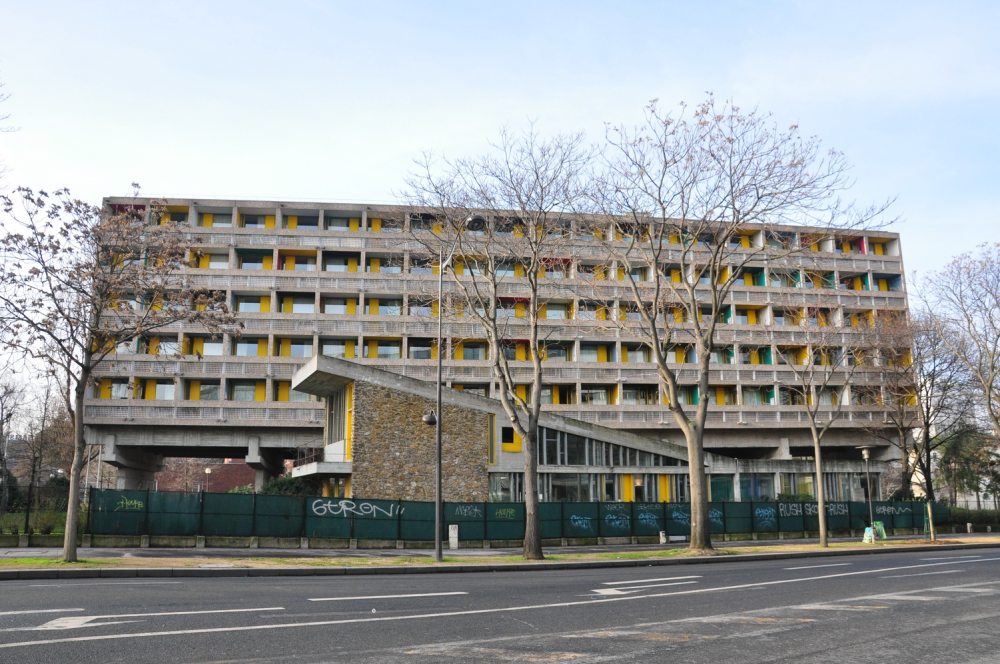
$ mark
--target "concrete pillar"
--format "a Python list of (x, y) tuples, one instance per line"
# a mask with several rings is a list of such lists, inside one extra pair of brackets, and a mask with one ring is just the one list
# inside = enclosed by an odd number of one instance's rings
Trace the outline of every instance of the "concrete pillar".
[(155, 471), (147, 469), (120, 467), (118, 471), (118, 479), (116, 488), (120, 490), (141, 490), (153, 488)]

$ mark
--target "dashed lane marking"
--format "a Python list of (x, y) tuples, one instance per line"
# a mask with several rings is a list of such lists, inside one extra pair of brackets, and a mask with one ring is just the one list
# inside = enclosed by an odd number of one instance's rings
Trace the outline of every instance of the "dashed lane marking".
[(464, 595), (468, 595), (468, 593), (463, 591), (456, 591), (452, 592), (424, 593), (384, 595), (362, 596), (335, 597), (321, 598), (308, 598), (308, 601), (314, 602), (333, 601), (350, 601), (361, 600), (384, 599), (417, 598), (445, 596)]

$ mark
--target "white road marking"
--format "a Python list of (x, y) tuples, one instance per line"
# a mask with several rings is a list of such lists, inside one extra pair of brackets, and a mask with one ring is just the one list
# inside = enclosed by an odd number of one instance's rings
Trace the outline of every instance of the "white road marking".
[(950, 586), (948, 587), (941, 587), (933, 589), (937, 592), (971, 593), (996, 594), (996, 590), (986, 588), (955, 586)]
[(791, 571), (792, 570), (802, 570), (822, 568), (836, 567), (841, 566), (850, 566), (854, 563), (835, 563), (833, 564), (828, 564), (805, 566), (782, 568), (785, 570)]
[(110, 581), (105, 583), (97, 582), (66, 583), (44, 584), (31, 584), (27, 587), (54, 587), (59, 588), (66, 587), (89, 586), (141, 585), (155, 585), (178, 584), (184, 583), (181, 581)]
[(433, 597), (442, 596), (467, 595), (467, 592), (459, 591), (453, 592), (424, 593), (414, 594), (380, 595), (368, 596), (331, 597), (327, 598), (308, 598), (308, 601), (316, 602), (329, 601), (348, 601), (361, 600), (384, 599), (411, 598)]
[(64, 609), (49, 609), (27, 610), (4, 611), (0, 612), (0, 616), (13, 615), (26, 615), (44, 613), (50, 613), (73, 612), (83, 611), (86, 609), (80, 608), (68, 608)]
[(956, 561), (966, 559), (981, 558), (983, 555), (965, 555), (961, 556), (954, 556), (940, 557), (922, 558), (919, 560), (923, 561)]
[(872, 596), (872, 599), (898, 601), (915, 601), (922, 602), (937, 601), (941, 598), (910, 594), (901, 594), (885, 594)]
[(797, 605), (791, 608), (799, 610), (809, 610), (807, 611), (820, 610), (858, 612), (869, 612), (877, 610), (882, 610), (889, 607), (882, 605), (840, 605), (833, 603), (828, 604), (807, 604)]
[(682, 581), (677, 582), (636, 586), (632, 588), (614, 588), (594, 589), (591, 593), (603, 596), (611, 596), (624, 595), (637, 592), (643, 589), (657, 587), (684, 585), (698, 583), (695, 581)]
[(137, 622), (135, 621), (120, 621), (95, 623), (92, 621), (120, 618), (142, 618), (164, 616), (197, 615), (259, 612), (266, 611), (284, 610), (284, 607), (267, 607), (263, 608), (233, 609), (163, 612), (84, 616), (61, 617), (34, 628), (24, 628), (28, 630), (41, 630), (74, 629), (84, 627), (98, 627), (126, 622)]
[[(142, 638), (158, 638), (183, 635), (219, 633), (231, 633), (294, 628), (321, 627), (364, 623), (387, 622), (462, 616), (509, 613), (607, 603), (720, 592), (759, 587), (882, 573), (893, 571), (942, 565), (948, 563), (927, 563), (927, 564), (854, 571), (820, 576), (797, 578), (720, 587), (706, 587), (645, 595), (592, 599), (552, 603), (418, 614), (340, 619), (291, 623), (272, 623), (240, 626), (97, 635), (18, 642), (0, 643), (0, 649), (6, 649), (63, 643)], [(1000, 561), (1000, 557), (971, 561), (967, 564)]]
[(603, 582), (602, 585), (629, 585), (641, 583), (648, 583), (670, 581), (677, 581), (702, 578), (702, 576), (696, 575), (690, 575), (686, 576), (670, 577), (664, 578), (642, 579), (627, 581), (621, 581)]
[(965, 570), (944, 570), (940, 571), (918, 573), (882, 576), (878, 578), (888, 579), (891, 578), (904, 578), (924, 576), (946, 574), (963, 573)]

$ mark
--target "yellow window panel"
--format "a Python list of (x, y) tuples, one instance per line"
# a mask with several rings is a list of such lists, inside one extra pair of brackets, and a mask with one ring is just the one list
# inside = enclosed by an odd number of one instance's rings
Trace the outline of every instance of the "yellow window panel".
[(878, 281), (878, 287), (880, 291), (888, 291), (889, 289), (888, 280), (881, 277)]
[(348, 258), (347, 264), (348, 268), (348, 272), (358, 272), (359, 262), (358, 257), (352, 256)]
[(353, 458), (353, 425), (354, 403), (354, 387), (353, 383), (349, 383), (345, 388), (345, 459), (350, 462)]
[(279, 341), (279, 351), (278, 355), (282, 357), (291, 357), (291, 339), (284, 338)]
[(752, 309), (747, 311), (747, 319), (749, 325), (757, 325), (758, 323), (757, 311)]
[(681, 283), (682, 280), (681, 275), (681, 269), (671, 269), (671, 279), (672, 283)]
[(716, 386), (716, 392), (715, 399), (716, 405), (726, 405), (726, 392), (724, 387)]
[(193, 401), (197, 401), (201, 400), (200, 390), (201, 384), (201, 380), (192, 380), (189, 384), (189, 393), (188, 398)]
[(357, 298), (349, 298), (346, 303), (347, 307), (347, 315), (356, 315), (357, 311)]
[(380, 258), (370, 258), (369, 261), (370, 272), (376, 273), (380, 272), (381, 260)]
[(520, 361), (527, 361), (527, 344), (519, 342), (515, 346), (515, 360)]
[(261, 380), (256, 382), (254, 400), (257, 402), (261, 402), (266, 401), (266, 381)]
[(160, 341), (158, 337), (151, 337), (148, 342), (147, 349), (147, 354), (152, 355), (157, 355), (159, 351), (159, 343)]
[(284, 297), (281, 301), (281, 313), (292, 313), (294, 303), (292, 297)]
[(632, 474), (624, 474), (621, 476), (622, 492), (622, 498), (623, 502), (634, 502), (634, 486)]
[(202, 227), (212, 227), (214, 222), (214, 215), (211, 213), (204, 213), (202, 216)]
[(453, 359), (457, 359), (459, 360), (464, 359), (464, 342), (460, 341), (455, 343), (453, 347)]
[(191, 346), (190, 348), (191, 354), (203, 355), (204, 351), (204, 339), (199, 337), (191, 339)]
[(527, 307), (526, 303), (521, 302), (517, 302), (515, 305), (515, 317), (519, 318), (523, 318), (527, 317)]
[(275, 228), (276, 224), (276, 220), (275, 215), (265, 215), (265, 228), (270, 229)]
[(382, 225), (382, 220), (379, 218), (372, 218), (368, 221), (370, 221), (370, 227), (371, 231), (377, 233), (381, 231)]
[(755, 286), (753, 276), (750, 272), (744, 273), (743, 278), (744, 285), (749, 286)]
[[(519, 398), (523, 400), (527, 400), (527, 385), (515, 385), (515, 393)], [(517, 436), (516, 431), (515, 433), (515, 439)]]
[(621, 352), (621, 362), (627, 364), (629, 357), (629, 353), (628, 348), (624, 345), (622, 345)]
[(107, 378), (104, 378), (99, 381), (99, 399), (111, 399), (111, 379)]
[(156, 379), (147, 379), (145, 382), (144, 396), (145, 400), (155, 400), (156, 396)]
[(604, 266), (595, 266), (593, 272), (595, 280), (606, 280), (606, 270)]
[(269, 270), (273, 269), (273, 256), (271, 255), (263, 256), (262, 267), (265, 270)]
[(269, 313), (270, 311), (271, 300), (270, 296), (260, 296), (260, 313)]
[(278, 381), (277, 386), (277, 401), (285, 402), (289, 401), (290, 397), (290, 381)]
[(355, 352), (356, 342), (353, 340), (346, 340), (345, 343), (345, 349), (344, 358), (351, 359), (355, 358)]
[(286, 221), (286, 225), (288, 229), (297, 229), (298, 223), (298, 215), (289, 215)]
[(376, 297), (368, 300), (368, 306), (370, 315), (379, 315), (379, 301)]
[(608, 351), (607, 346), (603, 345), (599, 345), (597, 349), (597, 362), (605, 363), (609, 361), (608, 355)]
[(257, 356), (263, 357), (268, 355), (268, 343), (266, 339), (259, 339), (257, 349)]
[(667, 502), (670, 500), (669, 483), (669, 476), (665, 475), (659, 475), (658, 478), (659, 490), (659, 494), (661, 502)]
[(296, 266), (296, 256), (283, 256), (283, 262), (282, 269), (288, 271), (294, 271)]

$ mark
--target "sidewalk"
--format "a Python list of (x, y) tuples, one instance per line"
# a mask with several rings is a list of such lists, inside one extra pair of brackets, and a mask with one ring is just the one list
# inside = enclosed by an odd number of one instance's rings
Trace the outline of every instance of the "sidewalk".
[(126, 549), (82, 548), (78, 551), (81, 564), (60, 563), (61, 549), (0, 549), (0, 580), (81, 578), (307, 576), (374, 574), (489, 572), (557, 569), (675, 565), (867, 554), (880, 554), (907, 551), (935, 551), (1000, 547), (1000, 534), (948, 534), (934, 544), (917, 537), (896, 537), (874, 544), (864, 544), (856, 539), (831, 539), (831, 548), (819, 549), (816, 540), (787, 540), (724, 542), (715, 546), (726, 555), (704, 556), (684, 556), (684, 545), (619, 545), (552, 547), (544, 551), (549, 560), (537, 562), (520, 561), (520, 548), (445, 550), (445, 563), (434, 563), (432, 549), (323, 550), (313, 549), (166, 549), (134, 548)]

